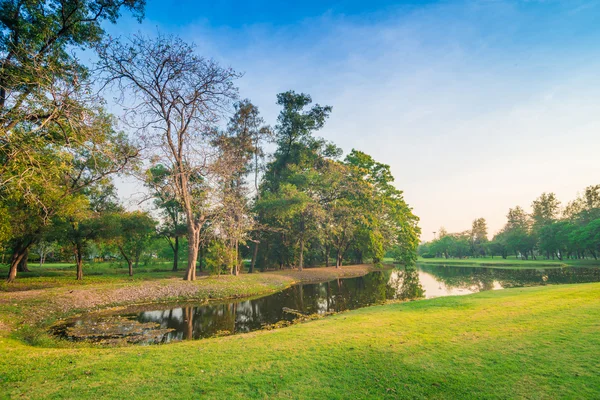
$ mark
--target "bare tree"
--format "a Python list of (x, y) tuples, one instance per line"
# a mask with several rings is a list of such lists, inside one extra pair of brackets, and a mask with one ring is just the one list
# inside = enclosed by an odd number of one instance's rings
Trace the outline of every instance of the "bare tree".
[(177, 197), (186, 215), (188, 243), (188, 264), (184, 280), (194, 280), (196, 276), (196, 264), (203, 226), (208, 222), (215, 207), (214, 197), (213, 164), (218, 155), (212, 141), (213, 127), (219, 120), (233, 99), (237, 98), (237, 89), (232, 82), (240, 75), (231, 69), (221, 67), (213, 60), (200, 57), (195, 54), (194, 47), (176, 37), (159, 35), (156, 39), (134, 34), (128, 41), (112, 40), (99, 46), (100, 61), (98, 66), (107, 84), (115, 84), (121, 91), (121, 103), (127, 110), (125, 120), (143, 136), (152, 152), (152, 163), (166, 165), (172, 172), (172, 178)]

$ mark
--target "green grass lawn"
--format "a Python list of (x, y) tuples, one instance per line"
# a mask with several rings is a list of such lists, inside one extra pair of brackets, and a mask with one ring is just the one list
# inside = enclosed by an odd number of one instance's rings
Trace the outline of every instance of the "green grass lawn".
[[(112, 282), (122, 280), (150, 280), (174, 277), (182, 277), (186, 266), (182, 266), (178, 272), (172, 272), (172, 262), (156, 262), (148, 265), (140, 264), (139, 268), (134, 268), (134, 276), (129, 278), (127, 265), (119, 262), (102, 262), (84, 264), (84, 281), (75, 282), (76, 270), (74, 263), (46, 263), (41, 267), (34, 263), (30, 263), (29, 268), (31, 272), (19, 272), (16, 281), (8, 286), (4, 279), (0, 279), (0, 291), (7, 290), (39, 289), (59, 286), (84, 285), (95, 283)], [(8, 265), (0, 265), (0, 278), (4, 278), (8, 273)]]
[(270, 398), (340, 399), (347, 398), (442, 398), (446, 399), (519, 398), (551, 399), (564, 398), (600, 398), (600, 284), (585, 284), (524, 288), (484, 292), (475, 295), (443, 298), (366, 308), (274, 331), (260, 331), (249, 334), (155, 346), (114, 348), (74, 347), (57, 348), (28, 345), (10, 336), (0, 336), (0, 398), (168, 398), (172, 399), (207, 398), (233, 399)]

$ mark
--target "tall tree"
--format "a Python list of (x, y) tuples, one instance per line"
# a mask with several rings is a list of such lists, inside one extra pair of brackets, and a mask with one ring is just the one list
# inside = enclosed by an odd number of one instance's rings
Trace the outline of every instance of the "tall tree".
[(472, 228), (470, 232), (470, 236), (471, 250), (473, 256), (481, 256), (485, 254), (486, 245), (488, 241), (487, 232), (487, 224), (485, 218), (477, 218), (472, 223)]
[(232, 81), (240, 75), (230, 69), (221, 67), (213, 60), (197, 56), (192, 46), (175, 37), (159, 35), (156, 39), (135, 35), (125, 42), (118, 40), (109, 41), (99, 47), (100, 58), (99, 67), (104, 75), (106, 83), (115, 82), (133, 105), (128, 116), (130, 124), (145, 134), (155, 162), (165, 165), (172, 173), (171, 177), (177, 198), (183, 209), (186, 217), (188, 244), (188, 263), (184, 280), (195, 280), (198, 252), (201, 241), (201, 231), (210, 218), (212, 213), (211, 194), (213, 189), (211, 179), (215, 153), (212, 144), (212, 125), (218, 122), (224, 111), (238, 93)]
[[(304, 267), (304, 257), (307, 241), (316, 234), (317, 224), (314, 218), (321, 213), (316, 194), (311, 189), (312, 175), (327, 165), (327, 159), (338, 157), (341, 153), (340, 149), (322, 139), (314, 137), (313, 133), (322, 128), (331, 111), (331, 107), (317, 104), (307, 109), (312, 103), (311, 96), (304, 94), (298, 94), (293, 91), (278, 94), (277, 103), (282, 107), (275, 130), (275, 140), (277, 147), (272, 160), (267, 166), (261, 189), (260, 202), (257, 206), (261, 216), (261, 222), (271, 227), (272, 233), (269, 238), (273, 246), (279, 248), (273, 255), (279, 258), (280, 267), (295, 260), (299, 270)], [(289, 258), (284, 248), (295, 249), (295, 257)], [(265, 206), (269, 204), (273, 206), (271, 211)]]
[(515, 255), (522, 255), (520, 256), (528, 260), (529, 254), (533, 255), (533, 251), (536, 243), (535, 237), (531, 235), (531, 225), (532, 225), (530, 217), (519, 205), (510, 209), (507, 215), (507, 222), (504, 228), (505, 237), (507, 246)]
[(554, 221), (558, 218), (560, 211), (560, 202), (554, 193), (542, 193), (537, 199), (532, 202), (532, 217), (534, 225), (542, 226), (550, 223)]
[(7, 135), (2, 138), (8, 142), (12, 139), (9, 133), (21, 124), (28, 124), (30, 133), (34, 134), (52, 122), (62, 119), (74, 109), (78, 108), (77, 102), (72, 101), (71, 95), (77, 91), (75, 79), (81, 74), (85, 74), (85, 69), (69, 50), (75, 47), (89, 47), (99, 42), (105, 33), (101, 25), (103, 21), (117, 22), (122, 9), (128, 9), (140, 20), (143, 16), (144, 0), (34, 0), (28, 1), (6, 0), (0, 3), (0, 128)]
[[(234, 104), (235, 112), (229, 122), (227, 129), (229, 136), (238, 138), (234, 140), (244, 144), (240, 149), (253, 157), (249, 160), (244, 159), (245, 164), (249, 161), (252, 165), (244, 165), (247, 174), (253, 174), (253, 181), (254, 203), (260, 202), (259, 178), (264, 166), (264, 152), (263, 145), (272, 138), (272, 131), (260, 115), (258, 108), (247, 99)], [(249, 239), (253, 242), (253, 249), (251, 263), (249, 272), (254, 272), (260, 239), (261, 228), (259, 224), (255, 223), (254, 226), (253, 238)]]
[(335, 156), (340, 154), (338, 148), (325, 142), (323, 139), (315, 138), (312, 134), (321, 129), (332, 110), (331, 106), (321, 106), (317, 104), (305, 110), (312, 102), (312, 98), (307, 94), (288, 91), (277, 95), (277, 102), (282, 108), (278, 117), (278, 122), (275, 128), (275, 142), (277, 146), (273, 159), (267, 167), (265, 180), (263, 185), (265, 190), (275, 192), (279, 189), (279, 185), (286, 180), (292, 173), (289, 168), (290, 165), (299, 165), (308, 163), (323, 156)]

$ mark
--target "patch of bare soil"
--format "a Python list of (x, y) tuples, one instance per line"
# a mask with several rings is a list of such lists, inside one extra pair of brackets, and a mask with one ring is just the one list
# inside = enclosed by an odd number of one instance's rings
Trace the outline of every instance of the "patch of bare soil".
[(274, 272), (275, 274), (279, 274), (291, 277), (295, 282), (318, 282), (327, 281), (339, 278), (346, 278), (362, 276), (376, 269), (373, 265), (365, 264), (359, 265), (343, 266), (339, 268), (333, 267), (306, 268), (301, 271), (294, 269)]

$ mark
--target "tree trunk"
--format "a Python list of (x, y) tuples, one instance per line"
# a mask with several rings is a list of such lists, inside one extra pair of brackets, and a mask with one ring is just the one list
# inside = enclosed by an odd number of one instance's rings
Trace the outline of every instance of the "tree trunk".
[(304, 238), (301, 238), (300, 241), (300, 250), (299, 263), (298, 270), (301, 271), (303, 270), (303, 261), (304, 243)]
[(76, 280), (82, 280), (83, 278), (83, 254), (81, 244), (75, 244), (74, 249), (74, 253), (76, 264)]
[(336, 268), (340, 268), (341, 264), (341, 252), (339, 248), (338, 247), (336, 254)]
[(259, 241), (258, 243), (258, 240), (254, 242), (254, 244), (253, 253), (250, 268), (249, 273), (253, 273), (255, 268), (255, 264), (257, 259), (258, 249)]
[(133, 276), (133, 265), (132, 260), (127, 260), (128, 264), (128, 268), (129, 276)]
[(197, 262), (199, 271), (202, 272), (203, 272), (203, 261), (205, 257), (205, 246), (201, 244), (199, 246), (198, 256), (198, 260)]
[(175, 238), (175, 243), (173, 247), (174, 258), (173, 259), (173, 266), (172, 271), (174, 271), (174, 272), (178, 270), (179, 247), (179, 238), (177, 235)]
[(77, 256), (76, 259), (76, 268), (77, 266), (76, 280), (82, 280), (83, 278), (83, 271), (82, 267), (83, 261), (81, 257)]
[(24, 250), (24, 254), (20, 261), (18, 265), (18, 271), (21, 272), (30, 272), (30, 270), (28, 268), (28, 262), (29, 252), (29, 248), (27, 248)]
[(235, 276), (239, 276), (241, 272), (241, 262), (239, 258), (239, 242), (236, 238), (235, 243)]
[(200, 235), (200, 229), (194, 226), (188, 226), (188, 263), (186, 273), (183, 280), (194, 281), (196, 278), (196, 265), (198, 257), (199, 243)]
[(24, 255), (24, 250), (20, 250), (18, 249), (16, 250), (15, 250), (11, 259), (11, 261), (9, 271), (7, 278), (7, 282), (9, 283), (14, 282), (15, 279), (17, 275), (17, 272), (18, 266), (22, 259)]
[[(279, 269), (282, 270), (285, 262), (284, 257), (283, 251), (280, 250), (279, 253)], [(282, 246), (285, 246), (286, 242), (285, 240), (285, 236), (282, 232), (281, 236), (281, 240)]]

